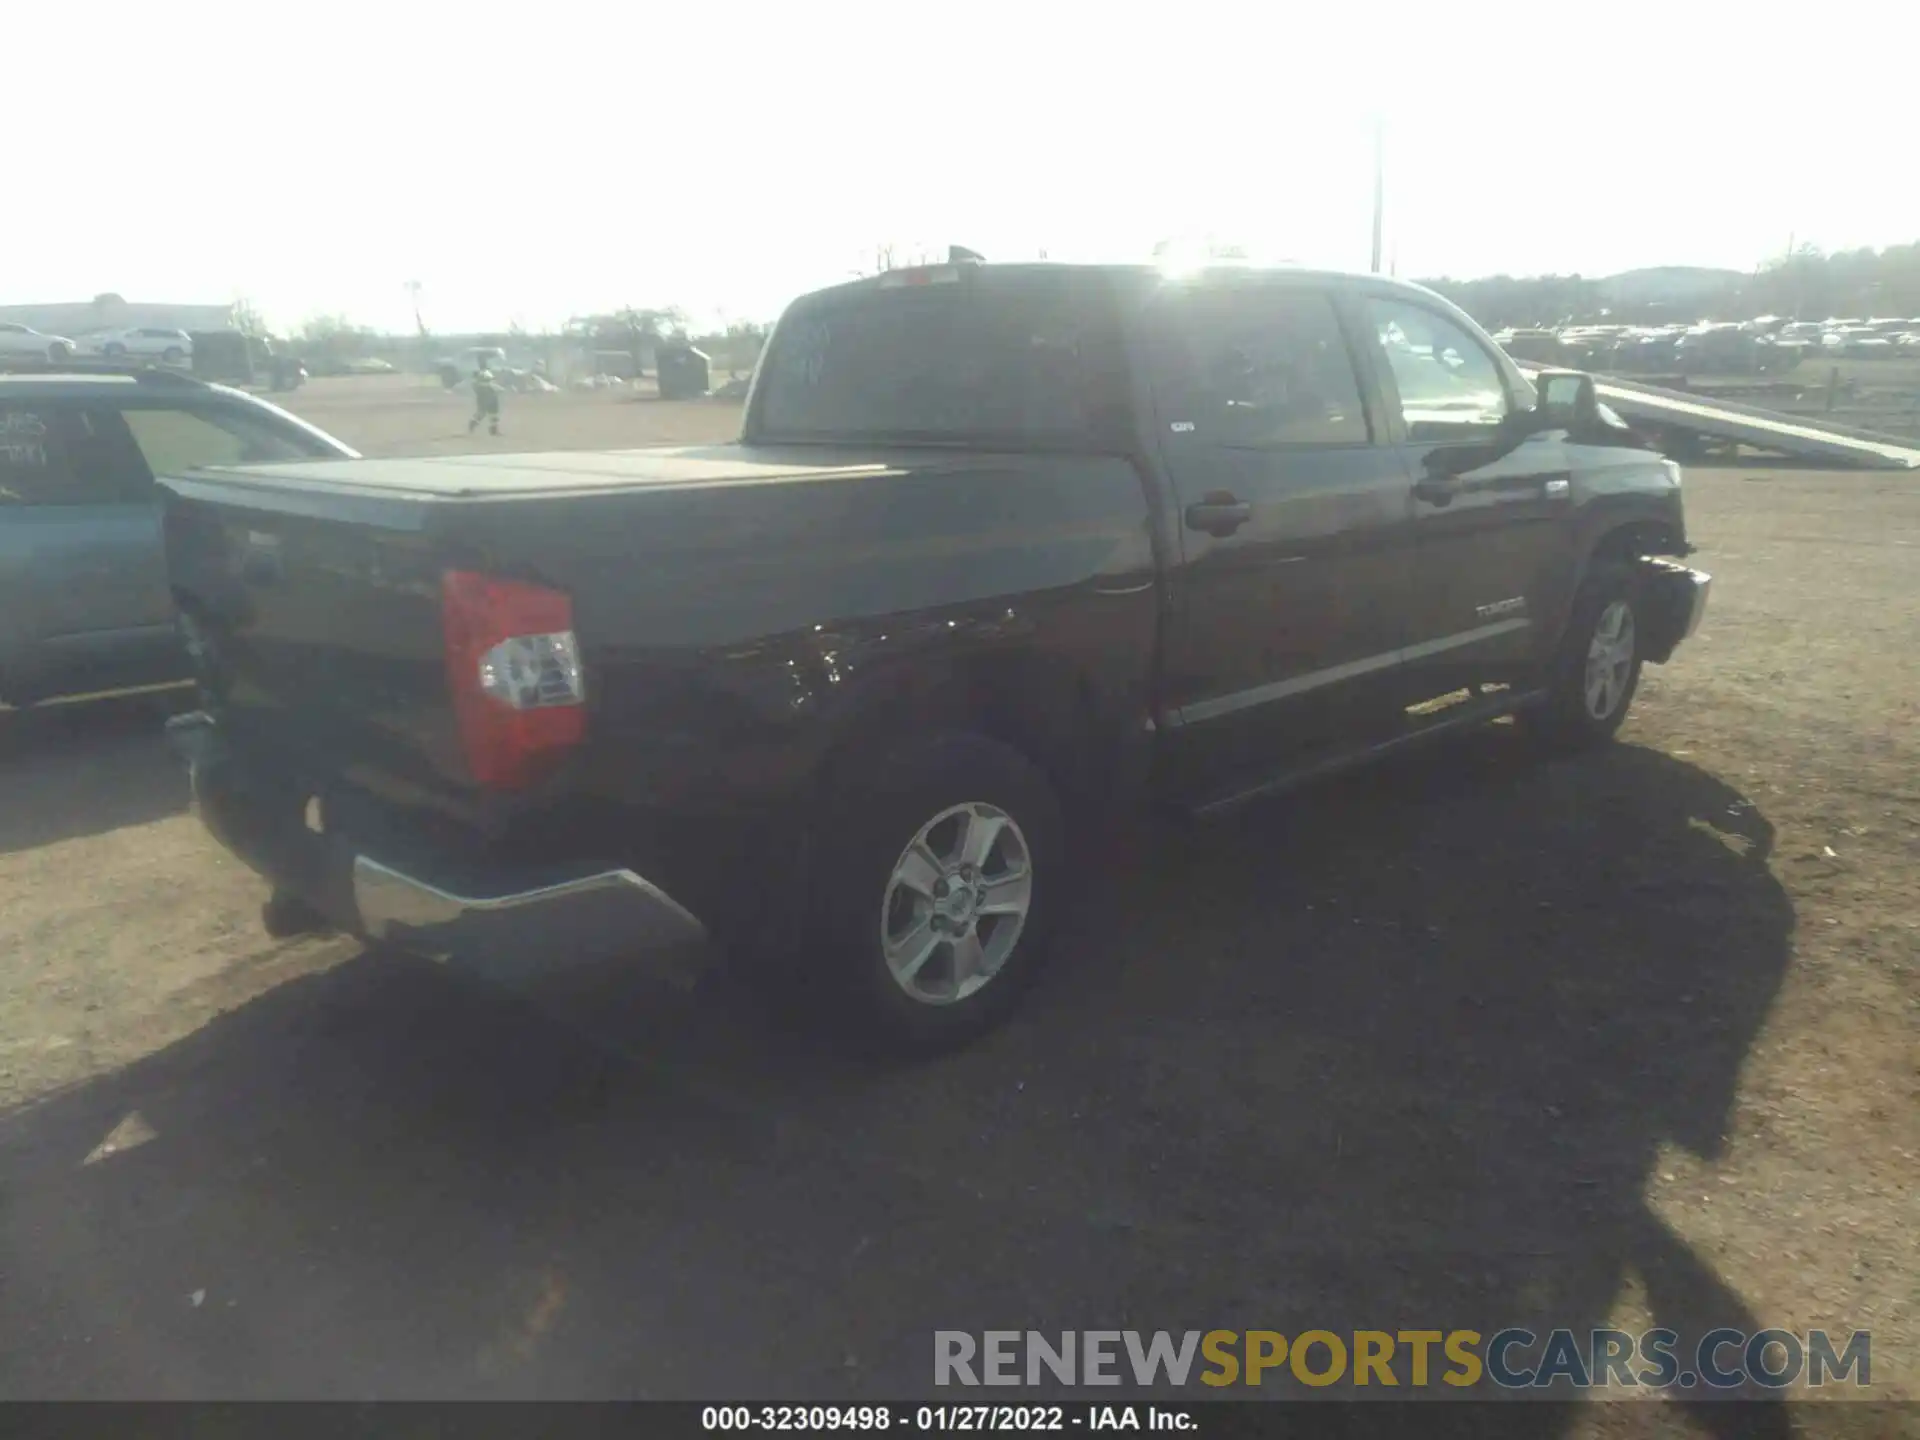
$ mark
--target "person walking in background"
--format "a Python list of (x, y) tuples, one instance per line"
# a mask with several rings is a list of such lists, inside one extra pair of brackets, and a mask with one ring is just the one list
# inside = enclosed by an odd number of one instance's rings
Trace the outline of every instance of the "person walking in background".
[(476, 404), (475, 412), (469, 422), (468, 433), (473, 433), (484, 417), (488, 422), (490, 434), (499, 436), (500, 388), (484, 357), (479, 362), (472, 378)]

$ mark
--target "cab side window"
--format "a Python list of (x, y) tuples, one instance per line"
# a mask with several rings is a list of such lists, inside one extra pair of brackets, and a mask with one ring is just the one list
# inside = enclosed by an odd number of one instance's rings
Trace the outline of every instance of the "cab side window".
[(121, 413), (151, 474), (179, 474), (199, 467), (238, 465), (315, 458), (327, 454), (321, 446), (305, 442), (296, 433), (267, 426), (243, 413), (213, 409), (195, 410), (145, 406), (128, 408)]
[(67, 472), (63, 447), (46, 409), (33, 405), (0, 403), (0, 506), (15, 506), (47, 503), (45, 497), (65, 488)]
[(1299, 286), (1228, 286), (1198, 290), (1164, 300), (1150, 339), (1155, 388), (1165, 416), (1173, 425), (1190, 425), (1200, 441), (1231, 448), (1268, 449), (1369, 444), (1369, 425), (1350, 353), (1328, 295)]
[(1409, 439), (1416, 441), (1476, 440), (1500, 425), (1509, 412), (1510, 404), (1498, 365), (1482, 345), (1453, 321), (1413, 303), (1375, 298), (1367, 301), (1368, 316), (1395, 386)]
[(19, 506), (74, 506), (152, 503), (155, 499), (151, 475), (118, 416), (112, 410), (50, 402), (0, 403), (0, 508)]

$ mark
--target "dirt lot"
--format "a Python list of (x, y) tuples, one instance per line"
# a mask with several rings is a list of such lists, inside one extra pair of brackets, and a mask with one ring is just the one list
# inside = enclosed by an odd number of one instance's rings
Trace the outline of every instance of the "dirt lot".
[[(825, 1056), (719, 982), (598, 974), (517, 996), (325, 939), (272, 944), (255, 927), (259, 887), (200, 834), (145, 708), (5, 716), (0, 801), (0, 1261), (0, 1396), (910, 1396), (928, 1388), (934, 1328), (1494, 1328), (1598, 1325), (1872, 1330), (1874, 1393), (1920, 1400), (1920, 1166), (1920, 740), (1920, 480), (1744, 466), (1691, 472), (1689, 512), (1717, 589), (1705, 632), (1670, 667), (1650, 671), (1622, 743), (1600, 756), (1541, 766), (1503, 730), (1204, 829), (1140, 834), (1015, 1024), (968, 1054), (913, 1071), (881, 1073)], [(507, 401), (505, 448), (724, 437), (732, 409), (593, 396)], [(370, 452), (465, 448), (464, 409), (428, 387), (401, 380), (310, 386), (296, 408)]]
[(652, 395), (619, 390), (503, 396), (502, 436), (466, 432), (474, 408), (470, 393), (452, 394), (431, 378), (398, 375), (314, 381), (291, 395), (270, 397), (367, 454), (459, 453), (476, 449), (589, 448), (727, 440), (738, 432), (739, 405), (721, 401), (662, 402)]
[(1898, 439), (1920, 439), (1920, 361), (1904, 359), (1859, 359), (1823, 360), (1815, 357), (1787, 372), (1761, 377), (1694, 377), (1692, 388), (1703, 393), (1727, 395), (1786, 413), (1828, 417), (1831, 422), (1869, 430)]

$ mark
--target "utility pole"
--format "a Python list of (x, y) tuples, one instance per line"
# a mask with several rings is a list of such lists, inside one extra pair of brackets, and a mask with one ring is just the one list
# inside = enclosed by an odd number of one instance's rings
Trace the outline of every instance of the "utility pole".
[(1381, 271), (1382, 256), (1384, 196), (1383, 133), (1384, 124), (1382, 116), (1375, 116), (1373, 136), (1374, 184), (1371, 261), (1371, 271), (1377, 274)]

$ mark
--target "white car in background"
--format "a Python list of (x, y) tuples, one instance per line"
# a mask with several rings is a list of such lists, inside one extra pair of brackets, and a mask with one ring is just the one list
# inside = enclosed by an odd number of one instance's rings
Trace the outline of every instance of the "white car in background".
[(101, 356), (158, 359), (168, 364), (180, 364), (190, 360), (193, 352), (193, 342), (188, 333), (182, 330), (156, 327), (136, 327), (92, 336), (93, 347)]
[(24, 325), (0, 321), (0, 356), (31, 356), (55, 361), (69, 359), (76, 353), (77, 347), (73, 341), (64, 337), (44, 334)]

